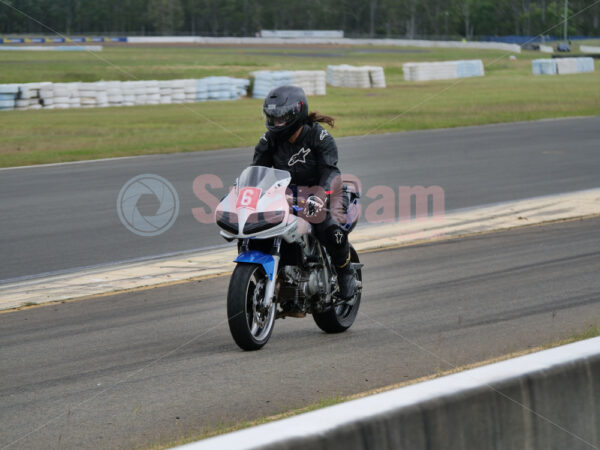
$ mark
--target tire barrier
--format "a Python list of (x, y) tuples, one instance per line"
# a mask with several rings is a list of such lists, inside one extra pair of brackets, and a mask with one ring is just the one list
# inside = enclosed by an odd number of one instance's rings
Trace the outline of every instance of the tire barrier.
[(192, 79), (157, 81), (114, 81), (67, 83), (36, 83), (0, 85), (0, 109), (7, 110), (88, 108), (122, 106), (153, 105), (180, 103), (188, 103), (212, 100), (235, 100), (247, 95), (249, 80), (226, 77), (208, 77), (201, 79)]
[(460, 61), (429, 62), (421, 63), (407, 63), (403, 64), (404, 79), (407, 81), (422, 81), (439, 80), (461, 78), (481, 76), (485, 75), (483, 63), (481, 60), (464, 60)]
[(557, 75), (557, 69), (556, 60), (552, 59), (537, 59), (532, 61), (532, 70), (534, 75)]
[(336, 450), (393, 449), (402, 450), (463, 450), (495, 448), (511, 449), (524, 448), (534, 450), (599, 448), (600, 441), (600, 337), (583, 341), (500, 362), (321, 409), (307, 413), (178, 447), (182, 450), (229, 449), (248, 450), (252, 449), (291, 450), (310, 448)]
[(363, 66), (341, 65), (330, 65), (327, 69), (327, 82), (332, 86), (340, 87), (363, 88), (386, 88), (386, 83), (385, 76), (383, 68), (378, 66)]
[(545, 45), (539, 45), (539, 51), (545, 53), (553, 53), (553, 47)]
[(202, 87), (202, 96), (206, 95), (208, 100), (234, 100), (248, 95), (248, 89), (251, 82), (247, 79), (239, 79), (223, 76), (217, 76), (213, 77), (208, 77), (198, 81), (203, 82), (202, 86), (206, 85), (206, 88)]
[(15, 104), (18, 96), (19, 90), (19, 86), (14, 84), (5, 84), (0, 86), (0, 110), (11, 110), (15, 108)]
[(326, 72), (318, 70), (316, 71), (307, 71), (293, 71), (293, 84), (297, 86), (302, 87), (307, 95), (326, 95)]
[(590, 46), (580, 45), (580, 51), (583, 53), (587, 53), (600, 54), (600, 47), (596, 46)]
[(326, 75), (324, 71), (256, 71), (251, 74), (254, 80), (252, 92), (252, 97), (264, 99), (271, 90), (279, 86), (286, 85), (294, 85), (303, 88), (307, 96), (322, 95), (326, 95)]
[(594, 63), (594, 59), (590, 57), (579, 57), (575, 58), (538, 59), (532, 61), (532, 71), (534, 75), (545, 75), (568, 74), (591, 72), (595, 71)]

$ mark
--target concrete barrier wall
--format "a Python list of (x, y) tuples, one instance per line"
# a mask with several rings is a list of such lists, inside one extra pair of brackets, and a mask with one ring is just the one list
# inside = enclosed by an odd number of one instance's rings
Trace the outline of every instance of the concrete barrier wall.
[(600, 337), (493, 364), (338, 405), (294, 417), (179, 447), (186, 450), (225, 449), (324, 449), (339, 450), (386, 449), (428, 450), (513, 449), (590, 449), (600, 447)]
[(327, 32), (319, 37), (298, 37), (292, 39), (288, 37), (248, 37), (244, 38), (185, 36), (169, 36), (117, 37), (87, 37), (64, 39), (66, 38), (0, 38), (0, 44), (31, 43), (57, 43), (80, 42), (114, 42), (140, 44), (157, 44), (174, 43), (197, 44), (236, 44), (240, 45), (273, 44), (299, 44), (303, 45), (318, 44), (364, 45), (432, 47), (477, 49), (498, 50), (520, 53), (521, 49), (520, 45), (497, 42), (473, 42), (388, 39), (356, 39), (342, 38), (337, 31)]
[(600, 47), (596, 46), (589, 46), (581, 45), (580, 47), (580, 51), (583, 53), (589, 53), (600, 54)]
[(471, 42), (449, 41), (412, 40), (386, 39), (313, 38), (292, 39), (278, 38), (239, 38), (195, 37), (166, 36), (162, 37), (128, 37), (127, 42), (136, 44), (177, 43), (216, 44), (258, 45), (263, 44), (299, 44), (303, 45), (318, 44), (363, 45), (393, 46), (408, 47), (430, 47), (499, 50), (517, 53), (521, 53), (521, 46), (514, 44), (508, 44), (496, 42)]
[(260, 36), (262, 37), (273, 38), (271, 37), (280, 38), (328, 38), (343, 38), (344, 34), (343, 30), (260, 30)]

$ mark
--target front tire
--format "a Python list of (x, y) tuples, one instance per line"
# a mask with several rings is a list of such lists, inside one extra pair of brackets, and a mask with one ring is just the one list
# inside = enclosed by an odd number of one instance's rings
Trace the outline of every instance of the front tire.
[[(322, 313), (313, 313), (313, 318), (318, 327), (326, 333), (340, 333), (346, 331), (354, 322), (360, 305), (362, 289), (362, 272), (360, 268), (356, 270), (357, 287), (356, 298), (352, 305), (347, 303), (343, 303), (328, 310)], [(358, 255), (353, 247), (350, 245), (351, 259), (351, 263), (360, 263)]]
[(276, 304), (272, 303), (271, 307), (266, 310), (262, 307), (266, 286), (268, 279), (262, 267), (258, 265), (239, 263), (231, 276), (228, 292), (227, 305), (228, 322), (231, 334), (237, 345), (244, 350), (251, 351), (260, 349), (267, 343), (272, 333), (275, 317)]

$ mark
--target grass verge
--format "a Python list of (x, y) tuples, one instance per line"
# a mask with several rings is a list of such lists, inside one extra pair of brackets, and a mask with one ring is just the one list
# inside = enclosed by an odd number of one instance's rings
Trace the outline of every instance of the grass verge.
[[(384, 89), (353, 89), (328, 87), (327, 96), (310, 98), (310, 107), (337, 117), (337, 127), (332, 133), (335, 137), (472, 125), (573, 116), (596, 115), (600, 111), (599, 72), (560, 76), (532, 76), (531, 59), (541, 57), (537, 52), (525, 52), (510, 61), (507, 53), (497, 51), (327, 46), (314, 48), (231, 48), (190, 47), (186, 48), (109, 47), (97, 57), (89, 53), (0, 52), (0, 83), (13, 82), (50, 81), (56, 82), (106, 80), (195, 78), (211, 75), (247, 77), (251, 71), (261, 69), (325, 69), (328, 64), (382, 65), (385, 69), (388, 87)], [(185, 152), (223, 148), (253, 146), (264, 131), (260, 100), (247, 98), (239, 101), (76, 110), (16, 111), (1, 112), (0, 167), (5, 167), (148, 154)], [(416, 83), (403, 81), (402, 64), (411, 61), (432, 61), (483, 58), (487, 76), (467, 79)]]

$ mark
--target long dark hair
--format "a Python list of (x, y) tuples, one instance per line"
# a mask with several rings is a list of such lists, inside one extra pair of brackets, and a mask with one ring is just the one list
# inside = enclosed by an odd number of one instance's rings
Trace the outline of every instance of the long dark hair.
[(328, 124), (331, 128), (334, 128), (335, 119), (333, 117), (319, 113), (318, 111), (313, 111), (308, 114), (307, 121), (308, 124), (312, 124), (316, 122), (324, 123)]

